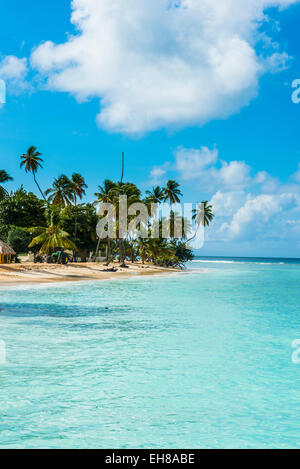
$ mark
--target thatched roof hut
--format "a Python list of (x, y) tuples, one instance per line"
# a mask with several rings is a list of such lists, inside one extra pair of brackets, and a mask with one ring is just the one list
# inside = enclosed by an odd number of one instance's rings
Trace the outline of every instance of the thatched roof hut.
[(11, 263), (11, 260), (12, 256), (16, 255), (15, 251), (9, 246), (1, 240), (0, 241), (0, 264)]

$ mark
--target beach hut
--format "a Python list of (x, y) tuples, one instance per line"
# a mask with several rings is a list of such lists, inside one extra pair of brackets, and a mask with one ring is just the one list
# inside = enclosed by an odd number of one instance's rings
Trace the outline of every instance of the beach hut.
[(15, 251), (9, 246), (1, 240), (0, 241), (0, 264), (10, 264), (12, 259), (12, 256), (16, 255)]

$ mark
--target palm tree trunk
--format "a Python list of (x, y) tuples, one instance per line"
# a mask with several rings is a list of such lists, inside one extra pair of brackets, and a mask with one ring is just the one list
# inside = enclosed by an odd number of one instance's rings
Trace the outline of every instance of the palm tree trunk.
[(122, 185), (123, 181), (124, 175), (124, 170), (125, 158), (124, 151), (122, 154), (122, 168), (121, 181), (120, 181)]
[[(76, 194), (74, 199), (75, 201), (75, 222), (74, 239), (74, 244), (76, 244), (77, 232), (77, 199)], [(75, 260), (76, 262), (77, 255), (76, 257), (76, 252), (73, 252), (73, 257)]]
[(95, 260), (98, 255), (99, 248), (101, 240), (101, 238), (98, 238), (98, 241), (95, 253)]
[(120, 237), (119, 242), (120, 257), (120, 261), (121, 267), (122, 267), (126, 266), (125, 261), (126, 256), (125, 253), (124, 239)]
[(106, 261), (110, 261), (109, 260), (111, 256), (111, 244), (109, 236), (107, 239), (107, 254), (106, 258), (107, 257)]
[(38, 183), (34, 172), (33, 175), (35, 183), (37, 186), (43, 198), (48, 205), (49, 205), (49, 204), (45, 196)]

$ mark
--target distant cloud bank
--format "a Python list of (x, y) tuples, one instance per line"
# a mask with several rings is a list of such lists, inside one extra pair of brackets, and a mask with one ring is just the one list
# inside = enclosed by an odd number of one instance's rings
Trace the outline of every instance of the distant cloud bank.
[(300, 163), (295, 173), (291, 174), (285, 184), (265, 171), (261, 171), (253, 175), (253, 169), (245, 161), (234, 161), (226, 162), (221, 159), (217, 148), (202, 147), (197, 149), (179, 147), (174, 153), (174, 161), (167, 161), (163, 165), (154, 167), (150, 174), (150, 179), (153, 183), (162, 184), (170, 177), (174, 177), (184, 185), (199, 194), (210, 194), (210, 202), (213, 206), (213, 210), (216, 216), (214, 222), (208, 230), (208, 238), (211, 242), (226, 243), (233, 241), (246, 242), (287, 240), (299, 248), (300, 230)]

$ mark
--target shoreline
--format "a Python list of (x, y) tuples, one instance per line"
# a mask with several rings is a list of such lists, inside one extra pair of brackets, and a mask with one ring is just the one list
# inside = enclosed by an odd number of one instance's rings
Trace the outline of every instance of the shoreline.
[[(160, 274), (170, 274), (184, 272), (180, 269), (173, 269), (160, 267), (149, 264), (142, 265), (141, 263), (128, 263), (128, 268), (122, 268), (116, 263), (112, 264), (108, 267), (103, 263), (80, 263), (64, 265), (52, 264), (36, 264), (27, 262), (22, 264), (18, 264), (0, 265), (0, 288), (14, 286), (39, 285), (55, 283), (60, 283), (103, 280), (118, 280), (136, 277), (148, 276)], [(108, 272), (104, 269), (115, 267), (118, 272)]]

